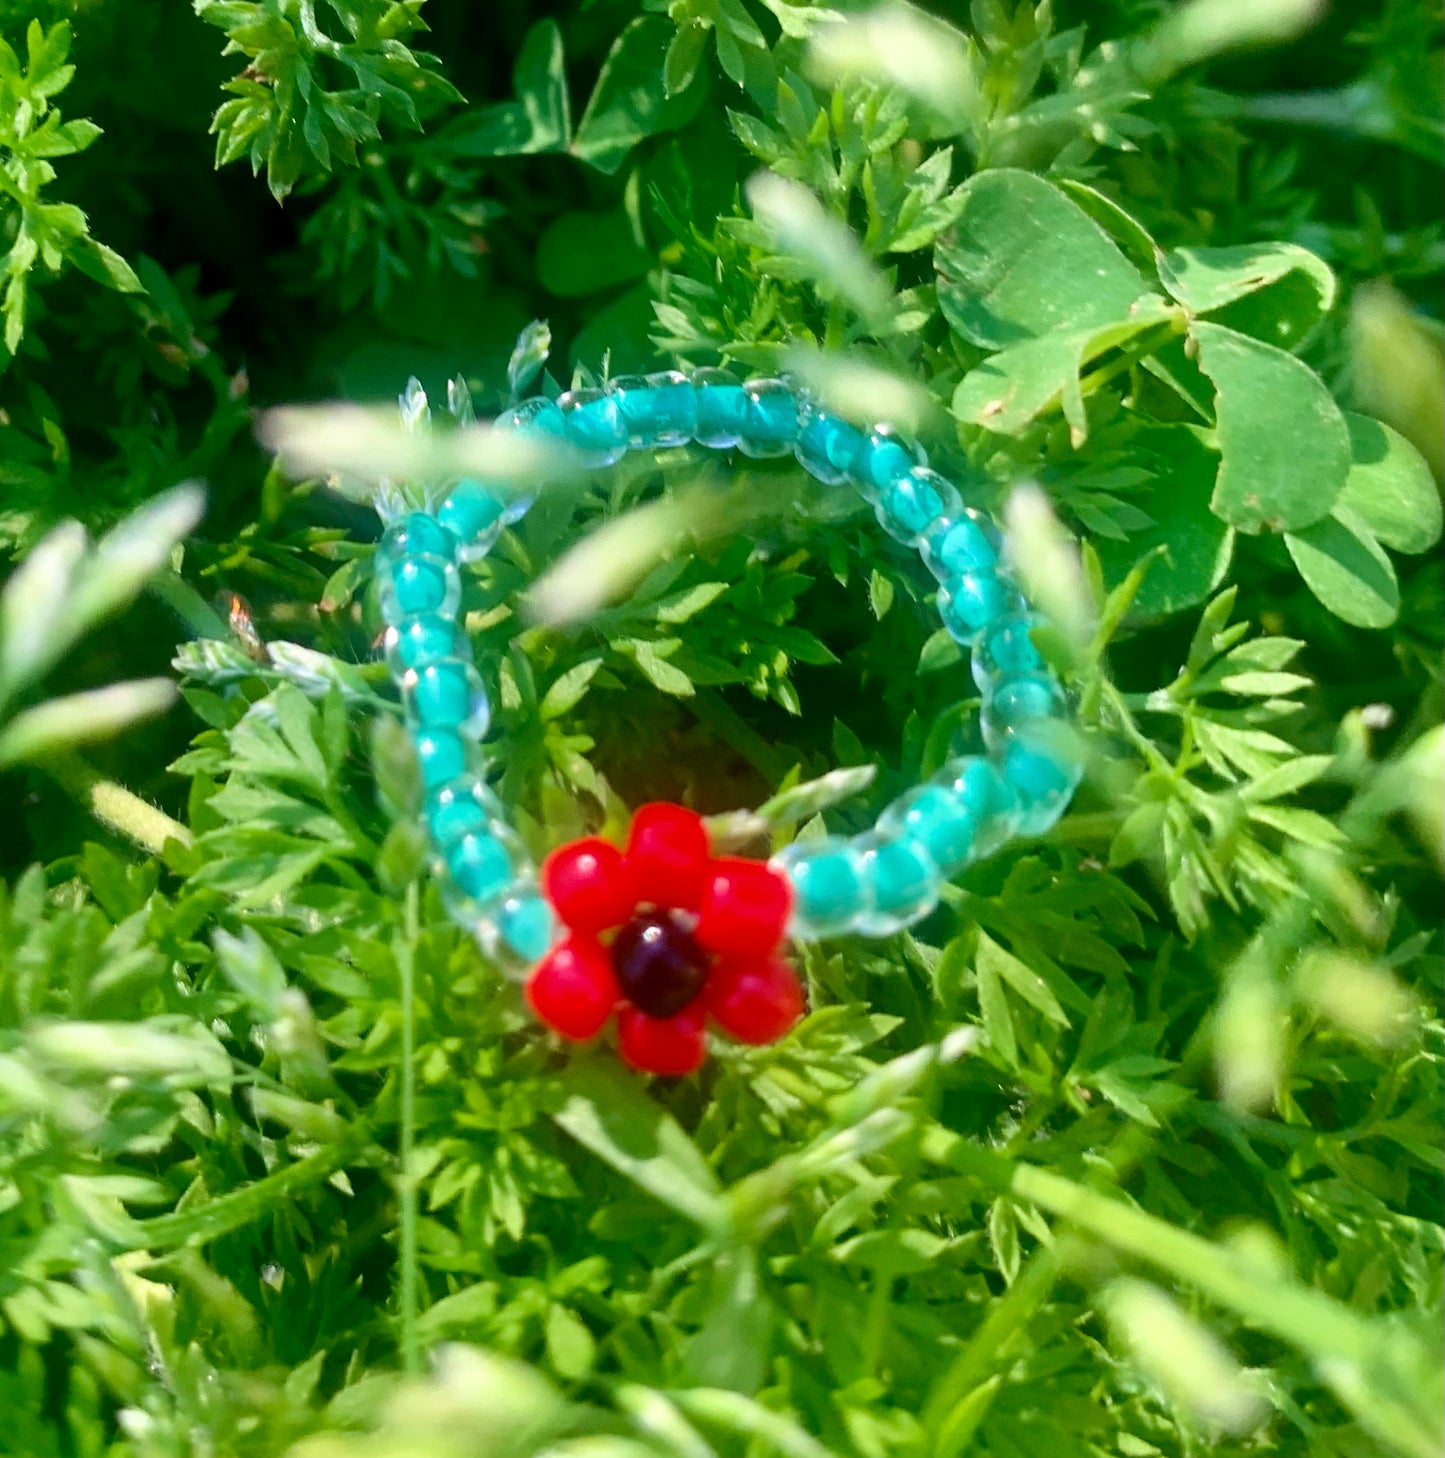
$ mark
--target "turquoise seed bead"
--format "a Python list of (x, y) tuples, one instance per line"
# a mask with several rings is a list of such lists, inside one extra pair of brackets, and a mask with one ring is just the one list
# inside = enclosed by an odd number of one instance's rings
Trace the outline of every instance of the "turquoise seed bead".
[(1030, 733), (1009, 742), (1003, 753), (1003, 775), (1018, 797), (1019, 809), (1015, 833), (1023, 835), (1040, 835), (1053, 826), (1065, 810), (1082, 774), (1081, 768), (1067, 757), (1069, 751)]
[(387, 528), (378, 549), (383, 556), (393, 561), (415, 556), (431, 556), (445, 560), (455, 557), (458, 544), (455, 535), (430, 514), (423, 512), (411, 512), (395, 521)]
[(409, 671), (417, 671), (429, 664), (448, 658), (461, 656), (468, 651), (467, 641), (452, 618), (438, 613), (423, 613), (401, 619), (387, 629), (383, 646), (392, 676), (400, 678)]
[(863, 853), (863, 874), (871, 889), (872, 906), (861, 919), (858, 929), (869, 937), (889, 935), (928, 914), (937, 904), (942, 879), (938, 867), (923, 844), (910, 836), (894, 837), (874, 833), (856, 838), (854, 843)]
[(628, 442), (632, 448), (660, 448), (681, 444), (690, 440), (697, 426), (697, 393), (687, 376), (680, 372), (672, 371), (643, 376), (620, 377), (611, 383), (610, 389), (616, 400), (629, 433)]
[(543, 396), (535, 396), (524, 401), (502, 413), (494, 423), (497, 428), (518, 430), (565, 441), (567, 437), (566, 420), (564, 413), (556, 401)]
[(440, 559), (409, 557), (395, 562), (383, 562), (381, 578), (382, 610), (388, 620), (395, 621), (407, 616), (425, 613), (454, 614), (460, 601), (460, 582), (453, 565)]
[(895, 481), (911, 472), (916, 465), (924, 464), (918, 453), (907, 446), (896, 436), (880, 428), (871, 434), (855, 459), (852, 468), (853, 477), (860, 491), (868, 500), (873, 501)]
[(787, 384), (774, 378), (749, 381), (744, 387), (747, 403), (745, 428), (737, 443), (743, 455), (756, 458), (769, 458), (788, 454), (793, 451), (798, 436), (800, 408), (797, 396)]
[[(479, 738), (485, 731), (485, 721), (490, 718), (486, 695), (479, 675), (468, 660), (453, 659), (440, 661), (407, 675), (402, 684), (409, 711), (416, 721), (428, 728), (460, 728), (465, 725)], [(484, 721), (480, 734), (472, 727), (480, 716)]]
[(549, 903), (534, 889), (529, 888), (508, 896), (494, 912), (497, 935), (514, 956), (528, 965), (544, 957), (557, 938), (558, 929), (555, 916)]
[(956, 797), (972, 817), (976, 826), (973, 859), (978, 860), (989, 856), (1011, 839), (1015, 832), (1020, 812), (1018, 794), (993, 762), (980, 756), (961, 756), (948, 762), (934, 778), (934, 783), (941, 785)]
[(964, 866), (972, 857), (978, 826), (977, 819), (961, 796), (938, 784), (916, 786), (896, 800), (879, 819), (878, 832), (893, 838), (910, 837), (924, 846), (942, 875), (948, 877)]
[(490, 822), (501, 817), (503, 807), (476, 777), (464, 776), (440, 788), (428, 801), (426, 812), (427, 827), (433, 844), (443, 850), (464, 835), (485, 830)]
[(919, 546), (924, 562), (940, 581), (969, 572), (995, 572), (998, 562), (998, 534), (980, 513), (966, 508), (956, 514), (945, 515), (932, 523), (922, 535)]
[(489, 831), (465, 833), (449, 847), (445, 855), (446, 865), (453, 882), (464, 895), (473, 901), (484, 902), (494, 898), (509, 887), (514, 877), (514, 869), (510, 852), (506, 844)]
[(1031, 630), (1038, 620), (1030, 616), (1008, 617), (980, 635), (973, 652), (972, 670), (975, 681), (981, 692), (992, 694), (995, 686), (1003, 680), (1046, 671), (1044, 659), (1032, 639)]
[(474, 479), (466, 479), (456, 483), (438, 509), (437, 519), (460, 539), (466, 556), (473, 560), (490, 549), (502, 529), (507, 503), (500, 494)]
[(971, 645), (980, 631), (1001, 617), (1010, 601), (1008, 590), (997, 575), (987, 572), (968, 572), (952, 578), (940, 588), (937, 599), (940, 615), (945, 627), (955, 639), (966, 646)]
[(875, 505), (875, 512), (880, 524), (888, 534), (906, 545), (914, 545), (928, 528), (947, 514), (962, 509), (958, 492), (944, 477), (926, 467), (915, 466), (907, 474), (897, 478), (879, 492)]
[(807, 472), (825, 485), (837, 485), (847, 480), (855, 460), (867, 442), (863, 432), (844, 420), (812, 407), (808, 410), (795, 445), (795, 456)]
[(793, 843), (773, 859), (772, 865), (790, 881), (794, 896), (790, 926), (791, 934), (808, 939), (849, 932), (869, 907), (870, 899), (860, 855), (847, 840), (828, 838)]
[(600, 467), (614, 463), (626, 452), (629, 432), (616, 396), (603, 390), (587, 389), (570, 391), (561, 396), (558, 403), (565, 415), (566, 439), (585, 454), (589, 464)]
[(414, 743), (425, 789), (431, 793), (463, 775), (467, 768), (467, 751), (465, 741), (455, 729), (426, 729), (417, 734)]
[(986, 744), (996, 751), (1021, 728), (1042, 721), (1063, 719), (1067, 712), (1067, 701), (1060, 685), (1050, 673), (1042, 672), (1005, 679), (995, 685), (984, 706), (981, 725)]
[(700, 369), (693, 374), (697, 419), (693, 438), (700, 444), (713, 449), (728, 449), (737, 445), (747, 427), (749, 399), (741, 383), (729, 372), (718, 369)]

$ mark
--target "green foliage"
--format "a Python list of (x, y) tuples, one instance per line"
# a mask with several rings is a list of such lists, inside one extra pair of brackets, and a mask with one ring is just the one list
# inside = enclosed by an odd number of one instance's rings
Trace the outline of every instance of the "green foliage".
[[(590, 1452), (602, 1458), (964, 1458), (976, 1454), (1421, 1458), (1441, 1451), (1441, 934), (1445, 783), (1442, 676), (1439, 4), (1390, 0), (1314, 13), (1287, 0), (838, 7), (764, 0), (429, 1), (393, 2), (2, 0), (0, 14), (0, 199), (8, 348), (0, 383), (0, 791), (0, 1453), (35, 1458), (508, 1458)], [(742, 852), (864, 827), (890, 798), (976, 742), (976, 695), (917, 561), (789, 461), (711, 461), (683, 448), (560, 484), (453, 428), (520, 397), (677, 362), (793, 371), (847, 415), (905, 421), (975, 503), (1006, 517), (1088, 749), (1088, 779), (1058, 828), (973, 866), (909, 934), (799, 949), (811, 1013), (775, 1048), (719, 1044), (699, 1078), (653, 1085), (537, 1033), (512, 983), (447, 916), (416, 821), (417, 775), (376, 648), (374, 480), (492, 468), (538, 501), (463, 578), (463, 614), (493, 699), (495, 783), (532, 850), (624, 823), (644, 799), (684, 799)], [(250, 441), (253, 407), (338, 396), (390, 405), (412, 374), (406, 434), (362, 414), (267, 416), (266, 436), (317, 476), (295, 481)]]

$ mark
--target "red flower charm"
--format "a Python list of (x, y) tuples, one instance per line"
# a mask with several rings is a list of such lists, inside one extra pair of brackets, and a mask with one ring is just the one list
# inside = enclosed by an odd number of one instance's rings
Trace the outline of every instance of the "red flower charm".
[(704, 1061), (704, 1025), (708, 1016), (739, 1041), (760, 1045), (781, 1039), (803, 1012), (803, 994), (795, 974), (778, 953), (792, 898), (788, 882), (763, 862), (711, 854), (702, 818), (681, 807), (657, 802), (641, 807), (632, 819), (625, 852), (597, 837), (586, 837), (556, 849), (541, 865), (542, 888), (570, 934), (533, 969), (526, 987), (527, 1000), (540, 1019), (565, 1038), (580, 1041), (595, 1037), (617, 1013), (620, 1052), (628, 1063), (641, 1071), (672, 1075), (691, 1073)]

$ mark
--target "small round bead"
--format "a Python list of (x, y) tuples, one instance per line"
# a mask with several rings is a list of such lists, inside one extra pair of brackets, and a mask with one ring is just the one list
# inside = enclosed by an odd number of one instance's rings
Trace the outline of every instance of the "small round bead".
[(924, 846), (943, 876), (950, 876), (972, 859), (978, 830), (978, 818), (962, 797), (942, 785), (930, 784), (915, 787), (896, 800), (879, 819), (878, 829), (881, 834), (893, 838), (909, 836)]
[(810, 475), (826, 485), (837, 485), (847, 480), (855, 460), (866, 444), (866, 437), (857, 427), (814, 406), (807, 406), (794, 450), (798, 461)]
[(851, 468), (854, 481), (866, 499), (873, 501), (896, 480), (912, 471), (915, 466), (926, 464), (921, 452), (907, 445), (887, 427), (880, 427), (871, 433), (856, 457)]
[(974, 820), (976, 828), (972, 860), (982, 859), (992, 854), (1013, 837), (1016, 831), (1020, 810), (1017, 793), (990, 760), (975, 755), (956, 758), (947, 763), (933, 781), (955, 795)]
[(991, 572), (969, 572), (952, 578), (939, 589), (937, 599), (939, 612), (946, 630), (962, 645), (971, 646), (979, 632), (997, 620), (1011, 602), (1009, 590), (1001, 579)]
[(467, 768), (467, 752), (465, 742), (456, 730), (439, 729), (423, 731), (416, 736), (415, 747), (424, 785), (428, 793), (435, 792), (450, 782), (463, 776)]
[(618, 1013), (618, 1044), (621, 1055), (628, 1064), (638, 1070), (663, 1076), (681, 1076), (694, 1072), (701, 1064), (705, 1055), (704, 1031), (705, 1011), (702, 1000), (698, 1000), (670, 1018), (653, 1018), (633, 1007), (623, 1006)]
[(924, 562), (940, 581), (969, 572), (995, 572), (997, 567), (1000, 538), (997, 532), (982, 514), (966, 507), (932, 523), (918, 542)]
[(869, 885), (863, 873), (862, 858), (849, 841), (829, 836), (823, 839), (795, 842), (777, 855), (770, 863), (787, 878), (793, 889), (793, 909), (788, 932), (798, 939), (813, 939), (851, 931), (870, 905)]
[(788, 918), (792, 898), (788, 880), (763, 862), (724, 855), (710, 860), (695, 936), (698, 944), (710, 951), (730, 957), (761, 957), (771, 952), (781, 940)]
[(557, 402), (544, 396), (534, 396), (503, 412), (494, 423), (496, 427), (505, 429), (509, 428), (565, 440), (567, 435), (565, 416)]
[(785, 963), (775, 958), (759, 962), (721, 962), (712, 972), (705, 994), (708, 1013), (733, 1038), (746, 1044), (761, 1045), (776, 1042), (788, 1033), (803, 1014), (805, 1002), (801, 986), (795, 972)]
[(639, 808), (631, 821), (625, 854), (635, 885), (639, 901), (669, 908), (696, 910), (701, 903), (708, 868), (709, 852), (707, 835), (700, 816), (684, 807), (665, 803), (650, 803)]
[(503, 808), (491, 790), (477, 776), (464, 776), (441, 787), (429, 799), (426, 810), (427, 827), (433, 844), (442, 851), (466, 834), (482, 831), (491, 823), (502, 818)]
[(691, 439), (697, 426), (697, 393), (687, 375), (677, 371), (666, 371), (643, 376), (619, 377), (610, 383), (609, 389), (616, 399), (629, 433), (628, 444), (635, 448), (660, 448), (681, 444)]
[(1062, 720), (1067, 715), (1067, 699), (1058, 681), (1046, 671), (1009, 678), (995, 684), (984, 705), (981, 726), (985, 741), (995, 752), (1023, 726), (1046, 720)]
[(460, 539), (462, 560), (473, 561), (486, 555), (502, 531), (508, 512), (508, 502), (497, 492), (488, 488), (475, 479), (467, 478), (454, 485), (438, 509), (437, 518)]
[(509, 888), (516, 873), (508, 845), (489, 829), (462, 835), (451, 844), (445, 853), (445, 863), (453, 883), (466, 898), (481, 903), (490, 901)]
[(868, 936), (888, 935), (920, 919), (934, 909), (938, 902), (941, 880), (938, 868), (924, 845), (910, 836), (890, 837), (875, 832), (855, 839), (855, 844), (862, 853), (862, 871), (872, 890), (872, 906), (860, 922), (858, 930)]
[(533, 971), (525, 986), (525, 998), (541, 1021), (565, 1038), (582, 1042), (599, 1034), (621, 998), (608, 956), (597, 944), (585, 941), (565, 942), (550, 951)]
[(615, 463), (627, 450), (629, 432), (615, 395), (596, 389), (580, 389), (564, 393), (557, 403), (565, 414), (566, 439), (586, 455), (589, 464), (599, 467)]
[(446, 560), (455, 557), (458, 545), (456, 536), (436, 518), (425, 512), (410, 512), (389, 525), (377, 549), (380, 554), (394, 561), (413, 556), (429, 556)]
[(692, 382), (695, 390), (697, 418), (693, 437), (699, 444), (716, 449), (728, 449), (737, 445), (747, 427), (749, 400), (740, 381), (728, 371), (705, 367), (692, 373)]
[(417, 671), (434, 662), (461, 656), (469, 651), (469, 644), (452, 617), (436, 613), (423, 613), (403, 618), (387, 629), (384, 641), (386, 659), (393, 676), (399, 679), (409, 671)]
[(880, 492), (875, 503), (875, 512), (880, 524), (889, 535), (909, 546), (915, 545), (930, 526), (948, 514), (962, 510), (961, 498), (955, 487), (942, 476), (927, 467), (916, 466), (905, 475), (897, 478)]
[(391, 623), (412, 615), (432, 612), (447, 616), (454, 615), (460, 602), (461, 588), (457, 572), (450, 562), (430, 557), (409, 557), (395, 562), (383, 561), (380, 576), (381, 607), (384, 617)]
[(1022, 835), (1039, 835), (1051, 828), (1067, 807), (1082, 774), (1070, 747), (1049, 743), (1049, 737), (1035, 733), (1025, 733), (1007, 744), (1003, 752), (1003, 775), (1018, 797), (1019, 809), (1016, 833)]
[(489, 719), (489, 708), (486, 693), (480, 677), (469, 660), (445, 659), (408, 673), (401, 682), (408, 712), (418, 723), (430, 728), (465, 728), (474, 737), (482, 737)]
[(747, 401), (745, 430), (736, 443), (744, 455), (756, 458), (775, 457), (793, 452), (799, 429), (800, 406), (797, 395), (789, 385), (778, 379), (759, 379), (750, 381), (743, 387)]
[(1002, 680), (1046, 671), (1045, 661), (1032, 639), (1031, 630), (1040, 620), (1030, 616), (1010, 617), (996, 624), (980, 635), (974, 646), (972, 658), (972, 673), (980, 692), (991, 694)]
[(536, 962), (552, 945), (557, 935), (557, 922), (551, 906), (533, 887), (527, 885), (507, 896), (491, 910), (499, 938), (514, 956), (526, 963)]
[(637, 901), (633, 874), (621, 851), (609, 842), (591, 836), (557, 848), (543, 861), (540, 873), (541, 886), (564, 923), (574, 931), (592, 934), (622, 925), (633, 914)]

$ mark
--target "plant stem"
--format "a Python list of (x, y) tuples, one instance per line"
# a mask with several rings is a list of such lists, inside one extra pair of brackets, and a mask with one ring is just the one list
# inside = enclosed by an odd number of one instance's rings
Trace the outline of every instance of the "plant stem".
[(418, 1208), (416, 1182), (413, 1168), (416, 1119), (415, 1041), (415, 949), (419, 934), (419, 891), (414, 879), (406, 890), (403, 936), (396, 953), (400, 982), (402, 1048), (400, 1077), (399, 1202), (401, 1350), (403, 1370), (413, 1373), (422, 1370), (418, 1334)]
[(99, 822), (150, 854), (160, 856), (167, 841), (173, 839), (189, 847), (193, 839), (188, 828), (118, 783), (103, 776), (78, 755), (70, 754), (47, 761), (43, 766), (59, 784)]

